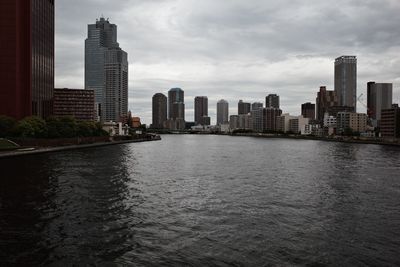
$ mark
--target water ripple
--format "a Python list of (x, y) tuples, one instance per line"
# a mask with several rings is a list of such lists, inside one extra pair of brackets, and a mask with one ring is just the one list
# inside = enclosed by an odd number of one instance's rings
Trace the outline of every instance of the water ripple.
[(214, 136), (164, 136), (163, 141), (74, 151), (16, 159), (0, 159), (2, 174), (0, 181), (0, 265), (43, 265), (66, 266), (72, 265), (143, 266), (340, 266), (346, 265), (365, 266), (400, 266), (400, 201), (400, 148), (307, 141)]

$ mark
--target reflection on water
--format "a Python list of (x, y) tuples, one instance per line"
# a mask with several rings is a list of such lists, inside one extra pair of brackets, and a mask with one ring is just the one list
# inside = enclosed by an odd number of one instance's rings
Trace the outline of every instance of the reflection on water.
[(9, 265), (66, 265), (133, 264), (137, 266), (179, 265), (214, 266), (249, 265), (399, 265), (400, 235), (400, 163), (400, 148), (293, 140), (274, 140), (251, 138), (212, 136), (165, 136), (162, 141), (100, 148), (13, 159), (0, 159), (0, 262)]

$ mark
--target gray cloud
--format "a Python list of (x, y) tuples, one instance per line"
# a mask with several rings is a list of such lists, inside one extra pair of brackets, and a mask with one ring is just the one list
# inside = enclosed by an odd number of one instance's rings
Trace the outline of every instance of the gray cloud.
[(56, 87), (84, 87), (84, 43), (88, 23), (92, 23), (102, 14), (118, 25), (120, 46), (129, 53), (130, 69), (130, 109), (147, 123), (151, 123), (151, 96), (157, 92), (167, 92), (170, 87), (180, 87), (185, 90), (188, 121), (193, 119), (193, 100), (195, 95), (208, 95), (210, 114), (215, 116), (216, 102), (221, 98), (228, 99), (233, 113), (239, 99), (251, 102), (263, 101), (267, 93), (280, 93), (283, 110), (298, 115), (301, 103), (315, 100), (316, 92), (321, 84), (333, 89), (333, 62), (335, 57), (346, 54), (358, 55), (358, 94), (365, 93), (366, 83), (371, 80), (394, 83), (394, 101), (400, 102), (400, 90), (400, 16), (400, 3), (396, 0), (337, 0), (333, 1), (303, 0), (266, 1), (262, 0), (243, 1), (205, 0), (116, 0), (112, 1), (94, 0), (85, 1), (69, 0), (57, 0), (56, 18)]

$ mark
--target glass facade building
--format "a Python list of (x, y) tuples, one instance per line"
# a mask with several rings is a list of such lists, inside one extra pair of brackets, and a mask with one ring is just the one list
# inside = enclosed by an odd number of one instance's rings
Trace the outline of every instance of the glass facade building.
[(126, 122), (128, 113), (128, 54), (120, 48), (117, 39), (117, 26), (104, 18), (100, 18), (95, 24), (88, 25), (88, 36), (85, 42), (85, 89), (89, 89), (94, 90), (97, 109), (99, 113), (98, 115), (102, 121)]
[(0, 91), (0, 114), (9, 116), (19, 119), (32, 115), (36, 115), (45, 118), (52, 114), (53, 106), (54, 74), (54, 0), (0, 0), (0, 25), (1, 29), (0, 40), (0, 77), (2, 84)]
[(217, 125), (225, 124), (229, 122), (229, 104), (227, 101), (222, 99), (223, 100), (218, 101), (217, 106)]
[(356, 56), (342, 56), (335, 59), (335, 71), (334, 89), (338, 98), (338, 105), (341, 106), (353, 107), (356, 112), (357, 104), (357, 60)]

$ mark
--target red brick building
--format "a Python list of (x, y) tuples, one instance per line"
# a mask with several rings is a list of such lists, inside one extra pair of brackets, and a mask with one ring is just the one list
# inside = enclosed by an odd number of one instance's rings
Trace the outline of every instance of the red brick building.
[(95, 103), (95, 99), (94, 90), (73, 89), (69, 89), (65, 88), (61, 89), (56, 88), (54, 91), (54, 116), (59, 117), (67, 116), (71, 116), (78, 120), (91, 121), (96, 121)]

